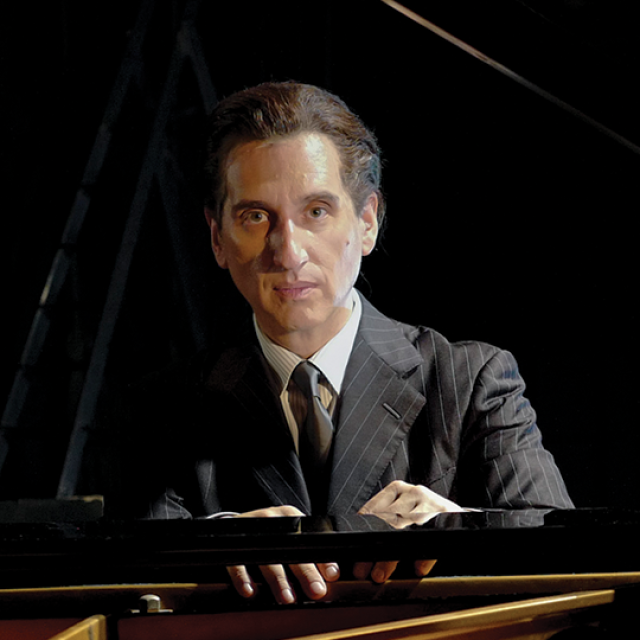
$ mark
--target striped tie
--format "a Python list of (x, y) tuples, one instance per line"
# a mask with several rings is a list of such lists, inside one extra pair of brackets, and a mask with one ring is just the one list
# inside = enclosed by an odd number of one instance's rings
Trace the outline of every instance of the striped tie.
[(333, 426), (331, 418), (327, 410), (321, 402), (318, 384), (320, 371), (307, 360), (300, 362), (292, 374), (292, 379), (306, 398), (307, 406), (306, 417), (299, 430), (299, 453), (301, 465), (312, 502), (314, 513), (319, 513), (326, 509), (326, 491), (327, 487), (326, 470), (326, 464), (329, 456), (333, 435)]

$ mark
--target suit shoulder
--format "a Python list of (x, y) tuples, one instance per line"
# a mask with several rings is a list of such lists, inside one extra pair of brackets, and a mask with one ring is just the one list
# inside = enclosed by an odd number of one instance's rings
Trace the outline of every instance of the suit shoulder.
[(401, 363), (405, 370), (413, 365), (426, 364), (428, 369), (440, 362), (447, 362), (457, 368), (462, 367), (477, 373), (482, 365), (490, 360), (498, 354), (503, 353), (499, 348), (481, 341), (450, 341), (443, 334), (428, 326), (411, 324), (399, 321), (383, 314), (372, 306), (367, 300), (363, 299), (363, 314), (362, 333), (377, 353), (388, 360)]
[(497, 347), (486, 342), (474, 340), (467, 340), (451, 341), (435, 329), (425, 326), (416, 326), (405, 324), (401, 324), (405, 336), (411, 341), (426, 361), (445, 358), (455, 363), (462, 363), (476, 369), (488, 362), (495, 357), (504, 354), (509, 357), (508, 353)]

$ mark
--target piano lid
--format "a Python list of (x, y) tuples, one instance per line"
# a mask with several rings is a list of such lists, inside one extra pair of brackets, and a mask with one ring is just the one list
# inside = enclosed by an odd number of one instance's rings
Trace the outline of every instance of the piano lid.
[(548, 2), (544, 0), (497, 0), (491, 3), (479, 3), (472, 0), (456, 0), (424, 3), (417, 0), (381, 0), (390, 7), (421, 25), (434, 37), (438, 37), (495, 69), (577, 117), (636, 153), (640, 153), (640, 135), (637, 116), (639, 101), (635, 88), (640, 60), (640, 46), (629, 25), (637, 24), (640, 10), (635, 3), (579, 2)]

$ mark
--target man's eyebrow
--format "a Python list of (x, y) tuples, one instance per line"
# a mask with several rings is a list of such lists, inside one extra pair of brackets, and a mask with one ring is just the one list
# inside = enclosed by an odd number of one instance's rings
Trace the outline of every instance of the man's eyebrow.
[(264, 201), (258, 200), (251, 200), (243, 199), (231, 206), (231, 213), (234, 214), (247, 209), (258, 209), (269, 210), (268, 205)]
[(317, 201), (324, 201), (332, 205), (337, 205), (340, 201), (340, 197), (334, 193), (329, 191), (322, 191), (320, 192), (313, 193), (304, 197), (303, 201), (306, 203)]
[[(337, 206), (340, 201), (340, 197), (331, 191), (322, 191), (309, 194), (303, 197), (301, 201), (304, 205), (318, 201), (326, 202), (332, 206)], [(264, 201), (260, 200), (242, 199), (231, 206), (231, 213), (234, 215), (241, 211), (249, 209), (261, 209), (269, 212), (272, 208)]]

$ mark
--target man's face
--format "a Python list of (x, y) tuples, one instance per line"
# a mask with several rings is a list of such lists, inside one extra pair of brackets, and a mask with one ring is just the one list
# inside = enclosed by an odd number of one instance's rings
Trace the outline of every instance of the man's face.
[(243, 143), (234, 148), (229, 155), (226, 167), (226, 197), (220, 227), (207, 212), (215, 255), (219, 265), (229, 270), (234, 283), (253, 309), (261, 328), (271, 339), (304, 357), (310, 356), (335, 335), (345, 324), (351, 312), (350, 293), (358, 275), (362, 256), (367, 255), (373, 250), (377, 236), (377, 198), (372, 194), (359, 217), (354, 210), (352, 201), (341, 180), (339, 155), (332, 141), (322, 134), (301, 134), (293, 137)]

